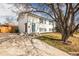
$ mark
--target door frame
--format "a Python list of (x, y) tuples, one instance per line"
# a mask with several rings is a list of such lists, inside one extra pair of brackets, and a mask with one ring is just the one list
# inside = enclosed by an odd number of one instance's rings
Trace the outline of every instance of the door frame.
[(27, 32), (28, 28), (27, 27), (27, 23), (25, 23), (25, 32)]
[(36, 25), (35, 23), (32, 23), (32, 32), (35, 32), (36, 27), (35, 29)]

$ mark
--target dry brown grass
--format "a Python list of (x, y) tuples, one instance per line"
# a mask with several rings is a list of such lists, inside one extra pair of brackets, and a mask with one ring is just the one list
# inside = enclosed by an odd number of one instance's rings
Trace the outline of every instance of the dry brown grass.
[[(44, 34), (40, 37), (38, 38), (45, 42), (51, 45), (52, 46), (53, 46), (62, 50), (68, 53), (73, 52), (79, 52), (79, 37), (74, 37), (76, 36), (70, 37), (69, 37), (68, 41), (71, 43), (67, 45), (62, 43), (61, 41), (61, 37), (62, 37), (60, 33), (46, 33)], [(78, 36), (79, 34), (75, 34)]]

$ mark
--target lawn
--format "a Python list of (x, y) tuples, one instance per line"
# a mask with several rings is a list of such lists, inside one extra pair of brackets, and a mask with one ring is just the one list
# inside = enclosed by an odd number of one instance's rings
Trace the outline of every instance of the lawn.
[[(50, 45), (55, 47), (66, 52), (70, 54), (73, 54), (74, 52), (77, 53), (76, 56), (78, 54), (79, 50), (79, 38), (77, 37), (69, 37), (68, 41), (71, 43), (67, 45), (68, 44), (63, 44), (61, 40), (61, 36), (62, 37), (60, 33), (45, 33), (43, 34), (41, 35), (43, 36), (38, 37), (39, 39), (45, 42)], [(79, 34), (75, 34), (78, 36)]]

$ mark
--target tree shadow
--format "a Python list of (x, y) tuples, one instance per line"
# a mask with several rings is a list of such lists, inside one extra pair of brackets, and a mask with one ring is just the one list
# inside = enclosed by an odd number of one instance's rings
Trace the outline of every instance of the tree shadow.
[(79, 37), (73, 36), (72, 37), (79, 39)]
[(56, 39), (51, 37), (43, 36), (39, 36), (38, 39), (44, 40), (49, 39), (47, 40), (59, 41), (63, 41), (60, 39)]

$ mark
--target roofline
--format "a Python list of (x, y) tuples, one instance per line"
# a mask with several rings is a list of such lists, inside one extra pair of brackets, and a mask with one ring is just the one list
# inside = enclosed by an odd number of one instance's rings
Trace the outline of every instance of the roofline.
[(40, 16), (30, 12), (26, 13), (27, 15), (31, 14), (33, 17), (33, 15), (37, 17), (38, 18), (43, 18), (50, 21), (54, 21), (52, 19), (48, 19), (44, 17)]

